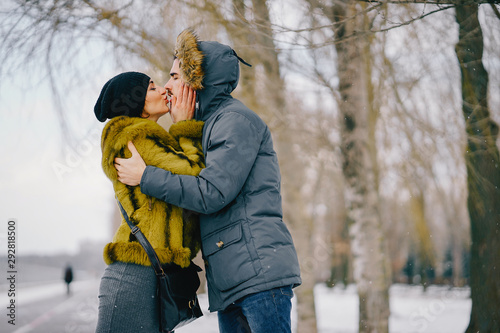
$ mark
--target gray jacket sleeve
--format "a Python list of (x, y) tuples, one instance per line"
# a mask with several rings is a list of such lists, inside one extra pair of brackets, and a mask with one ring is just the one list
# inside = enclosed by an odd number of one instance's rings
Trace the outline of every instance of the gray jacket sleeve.
[(205, 162), (206, 168), (202, 170), (198, 176), (192, 176), (173, 174), (168, 171), (151, 166), (147, 166), (141, 180), (140, 186), (143, 193), (180, 207), (205, 214), (210, 214), (218, 211), (234, 200), (244, 185), (256, 159), (262, 138), (262, 132), (245, 116), (236, 112), (227, 112), (220, 116), (215, 122), (209, 133), (208, 142), (205, 155)]

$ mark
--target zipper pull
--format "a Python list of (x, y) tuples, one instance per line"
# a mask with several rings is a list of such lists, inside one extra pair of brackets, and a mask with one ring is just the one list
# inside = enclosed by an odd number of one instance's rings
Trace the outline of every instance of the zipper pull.
[(152, 209), (152, 199), (150, 198), (148, 199), (149, 205), (149, 211), (153, 210)]

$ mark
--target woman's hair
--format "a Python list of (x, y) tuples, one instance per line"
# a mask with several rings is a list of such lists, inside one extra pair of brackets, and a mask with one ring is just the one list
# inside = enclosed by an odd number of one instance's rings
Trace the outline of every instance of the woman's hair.
[(115, 117), (124, 115), (132, 117), (140, 117), (144, 108), (145, 100), (150, 81), (150, 77), (145, 74), (137, 72), (126, 72), (118, 75), (109, 80), (103, 87), (99, 97), (94, 107), (94, 112), (98, 120), (102, 122)]

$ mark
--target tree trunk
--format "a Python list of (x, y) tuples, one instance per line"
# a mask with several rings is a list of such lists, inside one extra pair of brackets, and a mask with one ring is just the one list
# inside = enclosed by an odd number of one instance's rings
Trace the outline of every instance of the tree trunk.
[(315, 273), (314, 257), (312, 253), (312, 229), (313, 223), (311, 216), (307, 213), (301, 193), (302, 184), (298, 179), (305, 179), (305, 166), (293, 150), (293, 146), (298, 143), (297, 137), (293, 135), (293, 125), (285, 114), (284, 82), (280, 74), (278, 56), (275, 48), (269, 16), (269, 11), (265, 1), (261, 0), (252, 0), (257, 28), (259, 31), (260, 43), (263, 47), (259, 51), (259, 57), (264, 68), (266, 89), (267, 95), (264, 100), (273, 101), (267, 105), (268, 111), (273, 114), (273, 123), (277, 125), (275, 133), (276, 144), (282, 173), (282, 179), (284, 207), (284, 217), (291, 227), (301, 266), (302, 285), (294, 290), (297, 297), (297, 333), (317, 333), (317, 328), (314, 297)]
[(302, 285), (294, 290), (297, 297), (297, 333), (317, 333), (317, 327), (314, 297), (315, 276), (318, 257), (317, 259), (314, 255), (314, 251), (312, 242), (313, 230), (313, 221), (310, 216), (306, 213), (305, 201), (301, 194), (302, 183), (299, 179), (303, 179), (304, 169), (303, 163), (297, 158), (292, 164), (291, 161), (296, 157), (290, 137), (292, 133), (283, 133), (277, 137), (276, 145), (279, 154), (280, 164), (283, 180), (283, 186), (284, 214), (286, 221), (290, 224), (299, 259), (301, 270)]
[(413, 221), (415, 230), (415, 248), (417, 256), (417, 262), (418, 272), (420, 276), (420, 282), (425, 292), (430, 283), (432, 283), (428, 274), (428, 270), (435, 267), (435, 252), (432, 240), (431, 232), (430, 232), (425, 215), (425, 201), (423, 192), (419, 190), (414, 190), (410, 200), (410, 207), (411, 217)]
[(462, 109), (466, 125), (467, 139), (467, 145), (465, 159), (467, 169), (468, 197), (468, 205), (471, 227), (471, 246), (470, 279), (472, 306), (469, 326), (465, 332), (471, 333), (482, 332), (500, 332), (500, 244), (499, 240), (500, 228), (500, 161), (498, 148), (496, 144), (498, 133), (498, 127), (491, 118), (489, 113), (487, 99), (488, 74), (482, 64), (483, 42), (482, 32), (478, 18), (478, 5), (456, 6), (456, 20), (459, 25), (459, 40), (456, 46), (456, 52), (461, 71), (462, 93), (463, 104)]
[(367, 64), (369, 57), (369, 41), (366, 35), (359, 35), (358, 31), (365, 31), (366, 16), (357, 10), (356, 1), (347, 1), (335, 8), (335, 19), (343, 24), (336, 34), (337, 40), (336, 46), (338, 57), (338, 70), (341, 99), (340, 109), (342, 142), (341, 147), (343, 158), (343, 171), (346, 189), (346, 199), (350, 224), (351, 246), (353, 256), (354, 274), (359, 296), (359, 332), (388, 332), (389, 304), (389, 295), (388, 291), (390, 276), (386, 256), (379, 210), (379, 201), (375, 155), (372, 150), (373, 128), (369, 102), (371, 79)]

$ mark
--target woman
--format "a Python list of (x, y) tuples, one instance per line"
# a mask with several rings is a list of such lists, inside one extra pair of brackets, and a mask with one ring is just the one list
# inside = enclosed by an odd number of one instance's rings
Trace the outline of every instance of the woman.
[[(191, 120), (179, 121), (172, 125), (168, 133), (156, 121), (171, 110), (165, 89), (156, 85), (147, 75), (135, 72), (126, 72), (114, 77), (104, 85), (94, 109), (97, 119), (102, 122), (111, 119), (104, 127), (101, 142), (103, 171), (112, 182), (116, 196), (128, 214), (132, 222), (140, 228), (155, 250), (162, 263), (173, 263), (186, 268), (200, 249), (199, 226), (196, 215), (185, 212), (180, 208), (142, 194), (139, 186), (127, 186), (118, 181), (114, 161), (116, 157), (127, 158), (131, 156), (128, 143), (133, 142), (137, 150), (143, 157), (146, 164), (156, 166), (180, 174), (197, 175), (203, 166), (203, 156), (200, 143), (202, 132), (203, 122)], [(99, 293), (99, 312), (96, 333), (111, 332), (159, 332), (158, 306), (156, 299), (156, 277), (146, 253), (136, 239), (124, 219), (110, 242), (104, 248), (104, 260), (108, 265), (102, 278)], [(188, 94), (186, 88), (186, 94), (172, 101), (172, 107), (181, 107), (194, 109), (194, 95)]]

